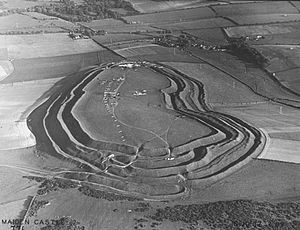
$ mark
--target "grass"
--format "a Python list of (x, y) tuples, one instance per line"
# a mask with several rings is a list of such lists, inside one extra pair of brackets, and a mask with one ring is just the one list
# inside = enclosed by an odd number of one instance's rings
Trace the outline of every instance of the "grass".
[(179, 63), (178, 63), (167, 62), (167, 64), (175, 68), (189, 76), (194, 78), (198, 80), (204, 84), (205, 92), (205, 99), (207, 103), (214, 107), (214, 105), (225, 105), (233, 104), (238, 105), (250, 103), (261, 102), (266, 101), (264, 99), (252, 93), (252, 92), (239, 82), (231, 78), (225, 74), (210, 66), (206, 64)]
[(261, 159), (265, 159), (281, 161), (283, 162), (300, 163), (299, 151), (298, 150), (300, 147), (300, 141), (296, 140), (290, 140), (278, 138), (271, 138), (271, 142), (269, 147), (265, 154), (264, 154), (258, 157)]
[(0, 82), (8, 76), (14, 71), (14, 68), (11, 62), (9, 61), (1, 61), (0, 59)]
[(130, 1), (133, 5), (134, 8), (138, 11), (142, 13), (147, 13), (163, 11), (169, 11), (178, 9), (193, 8), (199, 7), (202, 6), (208, 5), (210, 4), (202, 0), (184, 1), (185, 0), (167, 1), (155, 1), (135, 0), (130, 0)]
[(115, 59), (119, 60), (121, 58), (119, 56), (107, 50), (105, 50), (98, 52), (93, 52), (81, 54), (67, 55), (63, 56), (47, 57), (40, 58), (18, 59), (13, 61), (15, 71), (0, 83), (10, 83), (15, 82), (37, 80), (51, 78), (63, 77), (76, 72), (82, 68), (83, 68), (100, 63), (114, 61)]
[(45, 80), (40, 82), (30, 82), (26, 84), (21, 83), (13, 85), (1, 85), (1, 92), (0, 109), (1, 113), (0, 120), (0, 149), (9, 149), (24, 148), (35, 145), (35, 138), (30, 131), (27, 126), (26, 121), (26, 116), (23, 115), (28, 108), (32, 106), (39, 97), (50, 88), (54, 85), (55, 81), (51, 80)]
[(6, 10), (7, 9), (11, 9), (22, 8), (20, 9), (31, 7), (38, 5), (41, 5), (51, 1), (51, 0), (34, 1), (20, 0), (11, 0), (7, 1), (2, 1), (3, 3), (2, 7), (0, 7), (0, 9)]
[(215, 28), (232, 26), (234, 24), (228, 20), (221, 18), (210, 18), (208, 19), (199, 19), (191, 21), (181, 22), (168, 23), (160, 24), (163, 22), (157, 22), (155, 25), (155, 27), (171, 30), (194, 30), (198, 29)]
[(235, 22), (240, 25), (254, 25), (261, 24), (280, 23), (289, 22), (300, 21), (300, 16), (298, 13), (292, 14), (284, 14), (280, 13), (282, 14), (267, 14), (247, 15), (240, 15), (242, 16), (236, 15), (228, 16), (228, 18), (229, 18)]
[[(111, 118), (109, 113), (105, 109), (103, 102), (99, 103), (102, 97), (99, 98), (99, 90), (98, 81), (96, 81), (88, 88), (88, 92), (79, 102), (74, 110), (77, 118), (89, 134), (97, 139), (103, 139), (111, 141), (120, 142), (120, 130), (125, 137), (126, 143), (132, 144), (138, 146), (151, 139), (160, 139), (157, 135), (167, 134), (172, 144), (177, 146), (181, 143), (186, 143), (191, 139), (195, 139), (207, 135), (210, 131), (208, 128), (197, 123), (196, 125), (191, 121), (185, 121), (180, 119), (176, 121), (176, 126), (172, 124), (177, 118), (165, 111), (159, 90), (168, 86), (168, 82), (164, 77), (146, 69), (140, 69), (136, 71), (131, 70), (128, 72), (119, 69), (113, 70), (103, 72), (98, 77), (100, 81), (106, 80), (111, 81), (111, 79), (125, 74), (126, 79), (119, 91), (121, 99), (118, 102), (118, 106), (113, 110), (117, 121)], [(144, 96), (134, 96), (134, 91), (146, 90), (148, 93)], [(161, 140), (155, 144), (159, 147), (165, 147), (165, 142)], [(180, 127), (182, 138), (178, 137), (177, 126)], [(99, 89), (103, 94), (104, 85)], [(170, 132), (166, 131), (171, 128)], [(188, 129), (185, 127), (191, 127)]]
[(23, 14), (13, 14), (5, 16), (0, 16), (0, 34), (26, 34), (45, 33), (66, 32), (66, 30), (75, 27), (74, 24), (58, 18), (52, 17), (47, 16), (39, 13), (33, 12), (27, 12)]
[(299, 73), (300, 69), (298, 66), (297, 68), (284, 71), (282, 71), (278, 73), (276, 73), (276, 77), (281, 83), (295, 92), (299, 92), (300, 90), (300, 84)]
[(236, 79), (248, 86), (252, 91), (269, 98), (276, 98), (284, 100), (297, 100), (296, 96), (282, 88), (274, 81), (263, 71), (256, 67), (248, 63), (244, 63), (236, 57), (230, 54), (223, 52), (212, 52), (203, 50), (195, 49), (190, 49), (194, 54), (214, 66), (215, 66), (229, 74)]
[(228, 36), (236, 38), (240, 37), (262, 35), (268, 35), (285, 34), (295, 32), (299, 30), (299, 24), (297, 23), (284, 23), (280, 24), (260, 25), (244, 26), (240, 26), (225, 28), (225, 30)]
[(224, 16), (240, 15), (243, 16), (249, 15), (266, 14), (296, 14), (298, 13), (297, 9), (292, 6), (289, 2), (280, 1), (278, 2), (272, 2), (272, 5), (268, 2), (249, 3), (239, 4), (230, 4), (226, 5), (212, 6), (215, 10), (217, 14), (217, 15)]
[(203, 41), (207, 44), (218, 45), (224, 45), (228, 44), (228, 43), (222, 29), (218, 28), (211, 28), (207, 29), (191, 29), (184, 30), (184, 33), (187, 33), (198, 38)]
[(142, 40), (151, 39), (151, 36), (134, 34), (106, 34), (108, 35), (103, 35), (93, 36), (92, 39), (98, 43), (105, 45), (109, 45), (115, 43), (122, 43), (138, 41)]
[(143, 45), (134, 47), (130, 47), (119, 49), (115, 49), (115, 53), (116, 52), (120, 55), (131, 60), (144, 60), (162, 62), (170, 61), (185, 62), (190, 62), (194, 63), (200, 61), (192, 57), (186, 53), (177, 49), (170, 48), (158, 46), (150, 44), (152, 45), (145, 44), (147, 45)]
[(268, 35), (264, 36), (264, 39), (261, 39), (257, 41), (251, 41), (248, 43), (255, 45), (255, 44), (260, 45), (264, 44), (277, 45), (299, 45), (299, 39), (300, 33), (299, 31), (295, 31), (290, 33)]
[(135, 23), (149, 24), (168, 23), (184, 21), (194, 20), (198, 19), (213, 18), (214, 14), (212, 10), (208, 8), (204, 7), (202, 8), (198, 8), (185, 10), (181, 10), (169, 12), (164, 12), (149, 14), (140, 15), (124, 17), (124, 18), (127, 22), (132, 23), (137, 22)]
[(146, 25), (127, 24), (120, 20), (112, 19), (105, 19), (103, 20), (94, 20), (90, 22), (83, 22), (79, 24), (81, 24), (92, 29), (96, 31), (100, 31), (103, 30), (107, 32), (108, 33), (121, 33), (140, 32), (147, 32), (145, 31), (151, 32), (159, 30)]
[(269, 64), (266, 68), (271, 72), (275, 72), (292, 69), (299, 67), (300, 67), (300, 50), (298, 46), (288, 45), (265, 45), (261, 46), (252, 46), (254, 47), (260, 52), (268, 59), (270, 63)]
[(0, 36), (0, 48), (4, 47), (8, 49), (8, 56), (13, 59), (22, 59), (44, 57), (63, 56), (67, 55), (84, 53), (93, 52), (104, 50), (103, 48), (90, 39), (73, 40), (65, 33), (55, 33), (53, 34), (47, 34), (25, 35), (4, 35)]

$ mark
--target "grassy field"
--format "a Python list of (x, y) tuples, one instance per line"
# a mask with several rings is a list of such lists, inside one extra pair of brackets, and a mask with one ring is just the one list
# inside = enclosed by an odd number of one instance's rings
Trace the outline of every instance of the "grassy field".
[(298, 117), (300, 114), (298, 110), (276, 104), (270, 103), (263, 104), (255, 104), (246, 106), (233, 106), (227, 105), (227, 107), (223, 107), (219, 106), (215, 107), (216, 110), (231, 114), (240, 118), (248, 122), (253, 124), (257, 127), (261, 128), (270, 135), (269, 144), (268, 143), (264, 152), (260, 157), (260, 158), (276, 160), (282, 161), (289, 162), (299, 163), (299, 159), (297, 153), (296, 155), (299, 144), (299, 141), (292, 138), (292, 132), (296, 132), (299, 128), (299, 121)]
[(291, 45), (260, 45), (262, 46), (257, 45), (259, 46), (254, 46), (258, 51), (262, 53), (269, 61), (270, 63), (267, 67), (267, 69), (271, 72), (275, 72), (292, 69), (299, 67), (300, 67), (300, 47), (296, 45), (297, 46)]
[(240, 106), (258, 102), (264, 102), (264, 99), (254, 94), (242, 84), (223, 73), (206, 64), (179, 63), (167, 62), (166, 64), (171, 66), (196, 79), (203, 83), (205, 88), (205, 98), (208, 104), (212, 107), (219, 105), (235, 105)]
[(9, 61), (1, 61), (0, 59), (0, 82), (8, 76), (14, 71), (14, 68), (11, 62)]
[(123, 48), (119, 49), (115, 49), (115, 52), (122, 56), (131, 60), (144, 60), (163, 62), (169, 61), (188, 62), (198, 62), (200, 61), (190, 56), (186, 53), (182, 51), (176, 50), (172, 48), (163, 47), (155, 45), (150, 44), (146, 44), (144, 45)]
[(300, 141), (290, 140), (275, 138), (271, 138), (270, 146), (266, 152), (260, 156), (258, 157), (262, 159), (267, 159), (281, 161), (285, 162), (298, 163), (299, 165), (300, 161), (299, 151), (300, 145)]
[(150, 39), (153, 37), (147, 35), (131, 34), (106, 34), (108, 35), (103, 35), (93, 36), (92, 39), (98, 43), (105, 45), (109, 45), (114, 43), (118, 43), (131, 42), (143, 40)]
[(34, 12), (27, 12), (23, 14), (13, 14), (5, 16), (0, 17), (0, 34), (24, 34), (45, 33), (66, 32), (67, 28), (68, 29), (76, 28), (74, 24), (58, 18), (47, 16), (46, 15)]
[(58, 18), (53, 16), (49, 16), (41, 13), (35, 12), (22, 12), (23, 15), (26, 15), (34, 19), (39, 20), (57, 20)]
[(216, 6), (212, 6), (215, 10), (217, 13), (217, 15), (224, 16), (240, 15), (243, 16), (249, 15), (268, 14), (296, 14), (298, 13), (297, 9), (292, 6), (289, 2), (280, 1), (278, 2), (272, 2), (272, 5), (268, 2), (247, 3), (241, 4), (233, 4)]
[(26, 116), (24, 116), (25, 111), (27, 111), (30, 106), (32, 106), (39, 97), (50, 88), (51, 88), (58, 79), (50, 80), (44, 80), (36, 82), (18, 83), (13, 85), (11, 84), (2, 84), (1, 86), (0, 115), (0, 149), (7, 149), (24, 148), (35, 145), (35, 138), (28, 128), (26, 121)]
[(299, 77), (300, 69), (298, 66), (297, 68), (284, 71), (283, 71), (276, 73), (276, 77), (281, 83), (295, 92), (299, 92), (300, 88), (300, 81)]
[(18, 0), (8, 0), (6, 1), (2, 0), (1, 2), (0, 9), (4, 10), (8, 9), (25, 8), (32, 7), (37, 5), (41, 5), (45, 3), (52, 1), (50, 0), (40, 0), (36, 1)]
[(121, 33), (140, 32), (150, 32), (157, 31), (159, 30), (146, 25), (131, 24), (127, 24), (122, 21), (113, 19), (105, 19), (103, 20), (94, 20), (90, 22), (83, 22), (79, 24), (81, 24), (92, 29), (96, 31), (100, 30), (104, 30), (108, 33)]
[(214, 14), (212, 10), (208, 8), (204, 7), (202, 8), (191, 9), (185, 10), (180, 10), (169, 12), (163, 12), (157, 13), (132, 16), (124, 17), (125, 20), (130, 23), (152, 24), (163, 23), (168, 23), (186, 21), (194, 20), (198, 19), (213, 18)]
[(258, 14), (256, 15), (246, 15), (238, 16), (240, 15), (228, 16), (228, 18), (229, 18), (235, 22), (240, 25), (252, 25), (263, 24), (278, 23), (289, 22), (300, 21), (300, 14)]
[(184, 22), (167, 23), (161, 24), (162, 23), (158, 21), (155, 25), (155, 27), (171, 30), (194, 30), (198, 29), (215, 28), (224, 27), (233, 26), (233, 23), (228, 20), (221, 18), (211, 18), (207, 19), (202, 19)]
[(298, 97), (284, 89), (283, 89), (265, 73), (265, 72), (258, 68), (254, 67), (251, 64), (243, 62), (238, 58), (230, 54), (223, 52), (213, 52), (202, 50), (196, 49), (192, 49), (193, 54), (205, 60), (211, 64), (219, 68), (229, 74), (234, 78), (242, 82), (249, 87), (252, 91), (269, 98), (278, 98), (279, 100), (288, 101), (293, 104), (298, 105)]
[[(190, 121), (186, 121), (179, 119), (175, 116), (168, 113), (163, 108), (163, 102), (159, 90), (168, 87), (168, 82), (164, 77), (146, 69), (140, 69), (136, 71), (130, 70), (117, 70), (113, 69), (102, 73), (97, 77), (101, 81), (107, 80), (109, 83), (114, 78), (121, 75), (125, 77), (125, 81), (119, 89), (120, 97), (117, 107), (111, 109), (115, 118), (111, 118), (110, 111), (105, 109), (105, 103), (99, 103), (99, 84), (97, 80), (90, 86), (86, 88), (87, 92), (74, 109), (74, 113), (85, 129), (90, 135), (96, 139), (118, 142), (122, 142), (121, 135), (125, 137), (125, 143), (137, 146), (139, 146), (151, 139), (157, 139), (155, 143), (156, 147), (165, 147), (166, 140), (157, 142), (161, 138), (160, 135), (167, 134), (171, 146), (187, 142), (190, 138), (195, 139), (208, 134), (210, 130), (206, 126), (196, 125)], [(143, 90), (149, 92), (144, 96), (135, 96), (134, 93)], [(181, 130), (182, 136), (178, 138), (178, 127), (189, 127), (191, 128)], [(106, 85), (100, 86), (100, 92), (104, 93)], [(176, 126), (172, 124), (176, 121)]]
[(223, 32), (222, 29), (218, 28), (211, 28), (209, 29), (193, 29), (189, 30), (189, 29), (182, 31), (185, 33), (189, 34), (198, 38), (203, 41), (207, 44), (218, 45), (224, 45), (228, 44), (226, 37)]
[[(63, 216), (68, 215), (80, 223), (79, 226), (84, 226), (88, 229), (122, 229), (126, 230), (137, 229), (151, 229), (159, 227), (162, 230), (167, 230), (171, 227), (175, 230), (181, 229), (187, 226), (185, 223), (159, 222), (146, 217), (145, 216), (151, 214), (157, 208), (166, 206), (162, 203), (138, 201), (125, 201), (127, 200), (113, 201), (107, 200), (101, 197), (90, 197), (83, 194), (76, 189), (60, 189), (60, 190), (41, 197), (38, 200), (50, 201), (50, 205), (37, 210), (37, 217), (41, 219), (49, 218), (52, 219), (57, 219), (57, 216)], [(35, 230), (34, 225), (27, 226)], [(34, 220), (34, 216), (29, 219)]]
[(103, 29), (111, 27), (119, 27), (125, 25), (125, 23), (123, 21), (114, 19), (105, 19), (101, 20), (93, 20), (89, 22), (83, 22), (79, 24), (95, 29), (99, 29), (99, 30), (103, 28)]
[(36, 27), (44, 25), (40, 23), (39, 22), (39, 21), (32, 18), (28, 16), (20, 14), (13, 14), (6, 16), (2, 16), (0, 19), (0, 31), (2, 31), (14, 29)]
[(245, 26), (229, 27), (224, 29), (229, 37), (234, 37), (251, 36), (262, 35), (266, 36), (267, 35), (288, 34), (289, 35), (286, 35), (290, 37), (290, 33), (297, 32), (300, 28), (299, 23), (284, 23), (280, 24), (260, 25)]
[(83, 68), (105, 62), (109, 62), (122, 59), (119, 56), (107, 50), (105, 50), (98, 52), (94, 52), (79, 54), (60, 56), (38, 58), (34, 58), (18, 59), (13, 61), (14, 68), (14, 72), (0, 83), (8, 83), (15, 82), (36, 80), (52, 78), (63, 77), (76, 72)]
[(180, 0), (164, 1), (160, 1), (138, 0), (129, 0), (133, 5), (134, 8), (138, 11), (142, 13), (147, 13), (165, 11), (169, 11), (179, 9), (194, 8), (207, 5), (214, 4), (214, 2), (210, 3), (204, 0), (194, 0), (188, 1)]
[(104, 50), (103, 48), (90, 39), (73, 40), (65, 33), (57, 33), (53, 34), (48, 34), (26, 35), (4, 35), (0, 36), (0, 48), (8, 48), (8, 56), (13, 59), (22, 59), (44, 57), (63, 56), (67, 55), (84, 53), (93, 52)]
[(295, 31), (290, 33), (284, 34), (280, 34), (268, 35), (264, 36), (264, 39), (261, 39), (257, 41), (249, 41), (249, 45), (250, 44), (256, 45), (254, 44), (261, 45), (265, 44), (274, 45), (298, 45), (300, 44), (299, 41), (300, 32), (299, 31)]

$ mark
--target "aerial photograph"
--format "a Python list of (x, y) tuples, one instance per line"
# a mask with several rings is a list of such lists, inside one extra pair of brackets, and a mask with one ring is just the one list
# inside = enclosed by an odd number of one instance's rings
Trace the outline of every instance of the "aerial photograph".
[(0, 230), (300, 230), (300, 1), (182, 0), (0, 0)]

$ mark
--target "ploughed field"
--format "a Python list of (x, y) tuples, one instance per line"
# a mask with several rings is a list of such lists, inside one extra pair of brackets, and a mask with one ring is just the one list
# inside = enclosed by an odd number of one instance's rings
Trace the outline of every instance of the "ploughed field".
[(62, 172), (59, 177), (90, 186), (96, 189), (104, 187), (115, 192), (126, 194), (148, 199), (165, 200), (189, 196), (194, 187), (205, 187), (231, 173), (260, 153), (264, 146), (265, 140), (264, 134), (257, 129), (235, 117), (210, 110), (205, 101), (204, 89), (201, 82), (165, 65), (147, 62), (124, 62), (103, 64), (76, 74), (71, 78), (66, 78), (64, 84), (58, 85), (47, 101), (35, 109), (28, 117), (28, 125), (37, 138), (37, 147), (60, 157), (70, 159), (83, 170)]

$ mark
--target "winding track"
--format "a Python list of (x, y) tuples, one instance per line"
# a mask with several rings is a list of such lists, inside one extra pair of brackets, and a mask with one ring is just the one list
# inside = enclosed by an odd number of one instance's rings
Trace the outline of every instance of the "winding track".
[[(264, 135), (257, 129), (235, 117), (212, 111), (208, 107), (205, 102), (204, 86), (198, 81), (170, 67), (156, 63), (140, 62), (133, 63), (122, 62), (109, 64), (105, 66), (95, 67), (84, 73), (80, 73), (72, 79), (72, 84), (64, 84), (50, 97), (48, 101), (36, 108), (28, 117), (28, 126), (37, 138), (38, 147), (60, 157), (68, 158), (82, 167), (82, 172), (69, 172), (59, 175), (65, 178), (85, 183), (90, 183), (94, 186), (104, 186), (115, 191), (138, 196), (149, 199), (165, 200), (186, 197), (195, 186), (204, 186), (214, 182), (227, 175), (246, 163), (254, 156), (261, 152), (265, 143)], [(172, 112), (200, 123), (210, 128), (211, 132), (202, 138), (192, 140), (181, 145), (156, 149), (150, 149), (143, 146), (134, 146), (122, 143), (110, 142), (92, 139), (82, 128), (79, 121), (72, 114), (73, 107), (84, 94), (84, 88), (92, 81), (105, 69), (110, 69), (127, 64), (135, 64), (142, 68), (148, 68), (170, 81), (169, 88), (161, 90), (165, 100), (165, 107)]]

